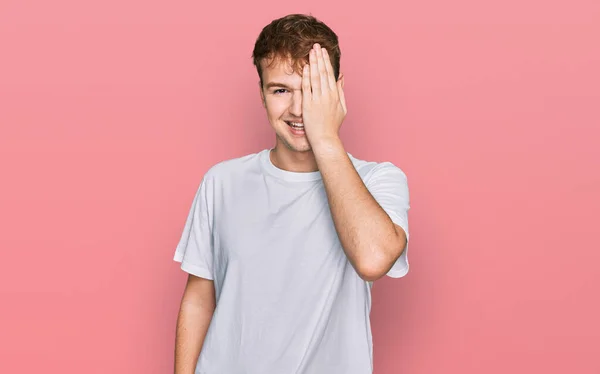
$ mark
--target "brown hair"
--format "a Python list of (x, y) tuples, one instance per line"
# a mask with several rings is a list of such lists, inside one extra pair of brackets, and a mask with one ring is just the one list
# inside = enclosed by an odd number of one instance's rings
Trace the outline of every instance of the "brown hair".
[(341, 53), (337, 35), (326, 25), (311, 15), (297, 14), (291, 14), (275, 20), (263, 28), (256, 41), (252, 56), (254, 65), (256, 66), (262, 88), (262, 68), (260, 63), (263, 59), (270, 60), (268, 66), (279, 59), (290, 59), (294, 71), (301, 75), (303, 66), (308, 60), (309, 53), (315, 43), (319, 43), (321, 47), (326, 49), (329, 54), (334, 73), (335, 79), (339, 79), (339, 74)]

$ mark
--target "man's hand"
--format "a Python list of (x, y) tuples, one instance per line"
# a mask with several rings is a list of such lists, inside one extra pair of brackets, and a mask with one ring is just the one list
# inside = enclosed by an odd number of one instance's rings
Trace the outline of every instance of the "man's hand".
[(304, 66), (302, 81), (302, 112), (306, 135), (311, 145), (320, 142), (339, 138), (339, 130), (347, 112), (343, 89), (343, 80), (339, 78), (336, 82), (332, 65), (327, 51), (322, 49), (317, 42), (311, 50), (309, 56), (309, 64)]

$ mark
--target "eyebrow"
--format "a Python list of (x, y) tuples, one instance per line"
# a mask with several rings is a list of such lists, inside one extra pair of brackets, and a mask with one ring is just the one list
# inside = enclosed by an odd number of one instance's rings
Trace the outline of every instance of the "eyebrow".
[(268, 89), (274, 87), (281, 87), (286, 88), (292, 90), (294, 89), (284, 83), (274, 82), (270, 82), (265, 85), (265, 87)]

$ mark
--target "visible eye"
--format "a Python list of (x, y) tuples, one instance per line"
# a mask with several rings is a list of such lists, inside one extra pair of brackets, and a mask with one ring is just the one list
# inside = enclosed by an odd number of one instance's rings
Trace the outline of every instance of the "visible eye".
[(287, 92), (287, 90), (285, 89), (277, 89), (272, 92), (275, 94), (281, 94), (285, 92)]

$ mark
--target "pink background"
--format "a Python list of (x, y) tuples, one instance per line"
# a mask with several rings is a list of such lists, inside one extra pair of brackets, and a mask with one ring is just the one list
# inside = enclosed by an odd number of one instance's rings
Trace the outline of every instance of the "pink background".
[(347, 150), (362, 159), (392, 161), (407, 173), (411, 192), (411, 271), (405, 279), (382, 279), (375, 284), (372, 316), (376, 374), (487, 373), (600, 373), (600, 248), (599, 242), (600, 178), (600, 3), (596, 0), (554, 1), (453, 1), (340, 3), (322, 6), (315, 0), (294, 6), (278, 1), (242, 3), (183, 1), (41, 1), (1, 0), (0, 5), (0, 299), (0, 373), (171, 373), (176, 315), (186, 276), (171, 259), (201, 175), (214, 163), (267, 148), (275, 141), (260, 103), (256, 74), (250, 58), (257, 34), (271, 20), (292, 12), (311, 13), (329, 24), (340, 36), (349, 115), (341, 131)]

